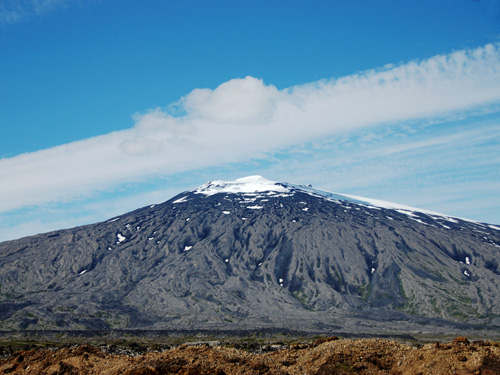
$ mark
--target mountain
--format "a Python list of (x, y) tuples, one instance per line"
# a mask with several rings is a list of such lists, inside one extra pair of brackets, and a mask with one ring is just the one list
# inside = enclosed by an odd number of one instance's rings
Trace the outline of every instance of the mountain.
[(193, 191), (184, 192), (161, 204), (148, 206), (100, 223), (0, 243), (0, 329), (107, 329), (130, 328), (153, 329), (247, 329), (267, 327), (307, 330), (340, 330), (356, 332), (485, 329), (500, 332), (500, 227), (381, 201), (319, 191), (311, 187), (272, 182), (257, 175), (231, 181), (213, 181)]

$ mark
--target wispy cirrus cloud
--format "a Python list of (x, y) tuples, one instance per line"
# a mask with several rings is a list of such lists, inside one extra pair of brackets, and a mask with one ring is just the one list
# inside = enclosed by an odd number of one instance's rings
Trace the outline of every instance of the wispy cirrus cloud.
[(0, 24), (10, 24), (15, 23), (27, 18), (35, 16), (39, 16), (51, 11), (59, 7), (66, 6), (71, 0), (2, 0), (0, 3)]
[(170, 189), (162, 189), (132, 194), (122, 197), (115, 197), (86, 202), (74, 202), (74, 204), (64, 205), (49, 206), (40, 207), (34, 210), (20, 210), (23, 212), (16, 212), (10, 215), (0, 215), (0, 242), (2, 241), (54, 230), (69, 228), (84, 224), (99, 222), (149, 204), (154, 204), (165, 200), (178, 193), (178, 190)]
[(289, 146), (358, 129), (413, 120), (452, 117), (458, 113), (499, 104), (500, 100), (500, 44), (490, 44), (476, 49), (462, 50), (421, 61), (413, 61), (388, 69), (368, 71), (337, 79), (330, 79), (280, 90), (253, 77), (230, 80), (213, 89), (196, 89), (175, 103), (176, 113), (168, 110), (156, 109), (135, 116), (135, 124), (132, 128), (32, 153), (24, 154), (0, 160), (0, 211), (6, 211), (26, 206), (70, 200), (126, 182), (137, 181), (151, 176), (166, 175), (255, 158)]
[(88, 199), (31, 207), (0, 214), (0, 241), (37, 233), (101, 221), (145, 205), (162, 202), (177, 194), (214, 178), (231, 179), (251, 174), (259, 174), (280, 181), (307, 184), (312, 183), (316, 188), (377, 198), (486, 222), (498, 223), (500, 176), (500, 156), (497, 151), (500, 143), (500, 118), (487, 120), (482, 116), (473, 120), (442, 122), (437, 126), (421, 123), (405, 129), (398, 124), (359, 129), (341, 136), (335, 135), (327, 138), (288, 147), (259, 159), (174, 174), (167, 177), (95, 195)]

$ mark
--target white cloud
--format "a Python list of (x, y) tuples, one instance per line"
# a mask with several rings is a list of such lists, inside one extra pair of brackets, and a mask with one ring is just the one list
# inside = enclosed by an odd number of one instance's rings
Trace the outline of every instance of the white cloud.
[(10, 158), (0, 159), (0, 212), (29, 205), (72, 199), (128, 181), (134, 181), (159, 174), (169, 174), (231, 162), (247, 160), (284, 147), (362, 127), (439, 116), (452, 116), (458, 112), (496, 103), (500, 100), (500, 44), (490, 44), (483, 47), (437, 56), (421, 62), (412, 62), (380, 71), (373, 70), (334, 80), (327, 80), (280, 90), (253, 77), (231, 80), (214, 89), (196, 89), (175, 103), (182, 110), (182, 115), (175, 117), (165, 110), (157, 109), (135, 116), (135, 126), (129, 129)]
[(287, 99), (273, 86), (266, 86), (261, 80), (251, 77), (247, 77), (243, 79), (234, 79), (222, 84), (214, 90), (206, 89), (195, 89), (181, 101), (182, 106), (193, 119), (197, 118), (217, 123), (232, 124), (264, 124), (271, 121), (275, 106), (280, 99)]
[(278, 181), (287, 180), (295, 183), (310, 184), (319, 189), (369, 197), (400, 203), (444, 213), (459, 217), (466, 217), (477, 220), (497, 223), (499, 206), (498, 191), (500, 180), (500, 155), (498, 155), (498, 146), (500, 139), (500, 125), (497, 121), (490, 122), (483, 119), (466, 125), (443, 123), (440, 129), (434, 128), (425, 133), (421, 126), (416, 129), (420, 131), (416, 139), (414, 134), (403, 132), (395, 132), (383, 139), (371, 140), (369, 136), (372, 132), (378, 132), (381, 128), (364, 129), (356, 133), (356, 140), (347, 141), (326, 139), (323, 143), (318, 142), (303, 155), (294, 152), (286, 160), (276, 160), (256, 172), (265, 176), (271, 176)]

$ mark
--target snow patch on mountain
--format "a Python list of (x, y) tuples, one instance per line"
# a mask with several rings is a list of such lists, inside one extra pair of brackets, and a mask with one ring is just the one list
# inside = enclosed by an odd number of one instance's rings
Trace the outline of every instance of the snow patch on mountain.
[[(301, 192), (316, 197), (325, 199), (336, 203), (347, 202), (372, 209), (389, 209), (394, 210), (424, 224), (427, 224), (420, 220), (418, 214), (424, 214), (429, 216), (433, 219), (443, 220), (454, 223), (458, 223), (457, 219), (473, 223), (477, 225), (483, 225), (480, 223), (472, 220), (461, 218), (454, 218), (450, 216), (436, 212), (391, 202), (358, 196), (324, 191), (315, 189), (310, 185), (298, 185), (286, 183), (282, 183), (269, 180), (261, 176), (256, 175), (241, 178), (231, 181), (215, 180), (201, 186), (192, 192), (196, 194), (202, 194), (208, 196), (214, 195), (220, 193), (244, 194), (245, 197), (242, 203), (249, 203), (255, 201), (259, 198), (263, 198), (262, 193), (271, 197), (289, 197), (293, 196), (295, 192)], [(500, 228), (490, 225), (491, 230)], [(247, 206), (247, 208), (256, 208), (256, 206)]]
[(122, 233), (118, 233), (116, 234), (117, 238), (117, 243), (120, 243), (126, 240), (126, 237), (121, 234)]
[(184, 196), (178, 199), (171, 203), (175, 204), (188, 202), (186, 201), (189, 199), (187, 199), (188, 197), (186, 196)]
[[(381, 208), (394, 210), (402, 214), (404, 214), (410, 217), (417, 217), (416, 212), (430, 216), (434, 219), (440, 219), (455, 223), (458, 223), (457, 219), (441, 213), (435, 212), (430, 210), (422, 209), (400, 204), (381, 200), (363, 197), (354, 195), (339, 193), (327, 192), (315, 189), (310, 186), (300, 185), (294, 185), (286, 183), (282, 183), (283, 186), (309, 194), (316, 197), (322, 197), (329, 200), (338, 202), (345, 201), (364, 206), (368, 208), (379, 209)], [(458, 219), (480, 225), (482, 224), (469, 219), (459, 218)]]
[(249, 176), (247, 177), (241, 178), (231, 181), (215, 180), (201, 186), (193, 192), (195, 193), (207, 195), (208, 196), (220, 193), (245, 193), (268, 192), (270, 191), (282, 193), (288, 193), (289, 189), (276, 182), (268, 180), (260, 176)]

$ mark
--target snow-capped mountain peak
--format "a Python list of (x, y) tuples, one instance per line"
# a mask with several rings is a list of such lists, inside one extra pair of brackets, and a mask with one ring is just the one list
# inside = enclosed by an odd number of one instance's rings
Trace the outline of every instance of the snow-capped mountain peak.
[[(498, 328), (500, 285), (500, 232), (498, 227), (484, 223), (471, 223), (409, 207), (355, 196), (325, 192), (310, 186), (271, 181), (259, 176), (250, 176), (231, 181), (213, 181), (191, 191), (185, 191), (162, 203), (146, 206), (103, 222), (0, 243), (0, 284), (10, 295), (0, 293), (0, 311), (8, 311), (0, 320), (0, 329), (80, 329), (83, 320), (88, 329), (107, 329), (112, 327), (152, 329), (236, 329), (261, 327), (318, 330), (352, 329), (393, 330), (395, 317), (405, 332), (409, 329), (421, 330), (423, 326), (450, 331), (459, 321), (460, 327), (485, 327), (483, 332)], [(35, 276), (30, 267), (33, 263), (38, 267)]]
[[(270, 180), (258, 175), (253, 175), (236, 179), (231, 181), (217, 180), (211, 181), (197, 188), (193, 193), (208, 196), (214, 195), (219, 193), (234, 194), (251, 194), (268, 192), (264, 195), (260, 198), (266, 198), (267, 195), (273, 195), (292, 196), (297, 192), (305, 193), (313, 196), (331, 201), (343, 201), (365, 206), (376, 209), (388, 209), (393, 210), (411, 217), (418, 217), (414, 214), (422, 214), (438, 219), (454, 222), (458, 219), (480, 225), (481, 224), (471, 220), (460, 218), (455, 218), (448, 215), (396, 203), (375, 199), (347, 194), (330, 192), (319, 190), (314, 188), (310, 185), (297, 185), (284, 182), (278, 182)], [(490, 226), (493, 230), (497, 227)], [(181, 202), (178, 199), (175, 203)]]
[(278, 183), (270, 180), (268, 180), (261, 176), (256, 175), (254, 176), (248, 176), (231, 181), (215, 180), (201, 186), (194, 191), (194, 193), (207, 195), (208, 196), (220, 193), (251, 193), (272, 191), (275, 192), (285, 193), (289, 192), (289, 189)]

